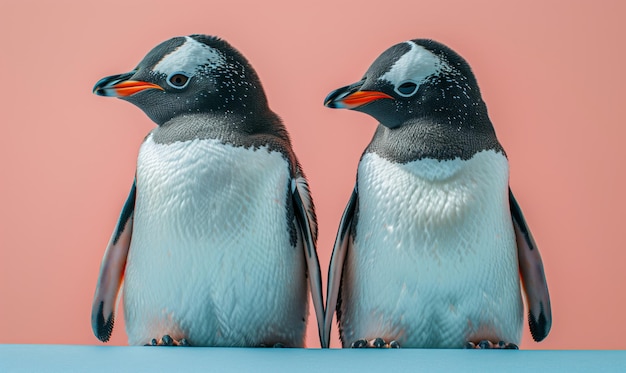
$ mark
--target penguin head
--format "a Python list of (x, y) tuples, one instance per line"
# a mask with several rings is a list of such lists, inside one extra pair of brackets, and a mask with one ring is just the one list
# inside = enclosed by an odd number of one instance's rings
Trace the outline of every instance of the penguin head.
[(346, 108), (366, 113), (378, 120), (383, 126), (393, 129), (424, 119), (437, 122), (448, 122), (452, 125), (481, 121), (487, 118), (485, 106), (483, 102), (474, 76), (467, 62), (455, 52), (441, 43), (426, 39), (415, 39), (392, 46), (380, 55), (373, 63), (360, 81), (333, 91), (326, 97), (324, 105), (331, 108)]
[(92, 92), (100, 96), (117, 97), (132, 103), (142, 109), (157, 125), (162, 125), (177, 116), (204, 112), (252, 114), (267, 107), (267, 100), (257, 74), (245, 58), (225, 41), (216, 37), (201, 35), (191, 35), (183, 37), (175, 37), (160, 44), (148, 53), (135, 69), (127, 73), (106, 77), (96, 83)]

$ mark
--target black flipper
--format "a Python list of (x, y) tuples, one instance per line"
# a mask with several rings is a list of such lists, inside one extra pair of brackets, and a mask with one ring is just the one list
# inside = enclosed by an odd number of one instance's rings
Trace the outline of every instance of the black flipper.
[(542, 261), (540, 254), (533, 238), (524, 218), (521, 210), (511, 190), (509, 188), (509, 197), (510, 207), (516, 238), (518, 253), (520, 275), (529, 308), (529, 315), (528, 315), (530, 331), (534, 340), (538, 342), (544, 339), (549, 333), (552, 323), (551, 308), (549, 294)]
[(91, 318), (92, 328), (95, 335), (100, 341), (107, 342), (110, 338), (114, 324), (116, 304), (120, 288), (123, 280), (127, 257), (131, 239), (133, 226), (133, 217), (136, 193), (136, 185), (134, 181), (127, 199), (122, 210), (115, 229), (106, 250), (102, 261), (97, 285), (92, 306), (92, 314)]
[(333, 316), (337, 306), (345, 258), (350, 246), (350, 235), (353, 220), (358, 200), (358, 195), (356, 185), (342, 216), (340, 223), (331, 258), (328, 275), (327, 300), (325, 312), (322, 347), (327, 348), (329, 347)]

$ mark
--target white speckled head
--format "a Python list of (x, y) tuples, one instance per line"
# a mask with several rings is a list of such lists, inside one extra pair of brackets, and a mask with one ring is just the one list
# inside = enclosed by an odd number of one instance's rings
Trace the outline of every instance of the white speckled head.
[(226, 59), (218, 50), (211, 47), (206, 44), (199, 42), (186, 35), (184, 44), (165, 56), (154, 66), (153, 71), (168, 76), (179, 72), (183, 72), (192, 77), (198, 71), (205, 66), (214, 67), (222, 67), (226, 65)]
[(385, 155), (392, 161), (405, 162), (423, 158), (446, 160), (457, 158), (470, 159), (476, 152), (488, 149), (504, 150), (498, 142), (477, 82), (469, 65), (459, 54), (443, 44), (429, 39), (415, 39), (393, 45), (378, 56), (359, 81), (331, 92), (325, 100), (325, 105), (332, 108), (347, 108), (365, 113), (377, 119), (384, 128), (379, 128), (367, 149)]
[[(415, 93), (420, 85), (430, 77), (437, 75), (445, 70), (451, 69), (441, 58), (435, 55), (430, 51), (412, 41), (407, 41), (404, 43), (410, 46), (410, 50), (396, 60), (388, 71), (377, 79), (385, 82), (386, 81), (392, 84), (396, 93), (403, 97), (408, 97)], [(413, 89), (402, 89), (403, 84)]]
[(93, 89), (99, 95), (118, 97), (134, 104), (140, 108), (157, 124), (161, 125), (178, 116), (203, 113), (213, 115), (217, 113), (236, 114), (243, 122), (248, 118), (266, 118), (274, 116), (269, 111), (266, 97), (257, 74), (244, 56), (224, 40), (214, 36), (194, 34), (189, 36), (175, 37), (161, 43), (152, 49), (131, 72), (101, 79)]

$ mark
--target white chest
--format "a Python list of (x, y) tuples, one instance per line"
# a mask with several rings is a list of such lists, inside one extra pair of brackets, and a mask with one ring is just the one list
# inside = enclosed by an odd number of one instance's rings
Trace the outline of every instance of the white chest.
[[(156, 144), (149, 137), (141, 147), (137, 167), (137, 199), (134, 222), (142, 228), (139, 233), (150, 232), (150, 241), (174, 240), (191, 246), (201, 241), (202, 245), (236, 243), (250, 235), (260, 239), (255, 233), (257, 223), (261, 221), (273, 222), (272, 226), (284, 226), (276, 223), (278, 219), (285, 220), (285, 206), (289, 180), (289, 168), (284, 156), (278, 152), (271, 152), (264, 148), (254, 150), (226, 145), (217, 140), (197, 140), (167, 144)], [(134, 233), (133, 242), (137, 239)]]
[(184, 336), (195, 345), (258, 345), (271, 335), (280, 323), (300, 323), (292, 328), (284, 327), (292, 334), (275, 336), (294, 346), (304, 332), (302, 320), (306, 312), (306, 287), (302, 251), (292, 246), (287, 223), (287, 196), (290, 179), (288, 164), (282, 153), (270, 151), (266, 148), (250, 149), (225, 145), (217, 140), (197, 140), (157, 145), (150, 136), (141, 147), (137, 168), (137, 188), (133, 232), (126, 273), (124, 294), (125, 312), (130, 344), (143, 343), (164, 334)]
[(370, 246), (386, 241), (385, 247), (414, 247), (409, 252), (421, 256), (456, 254), (456, 250), (466, 251), (462, 241), (470, 239), (467, 244), (475, 245), (488, 241), (501, 234), (505, 225), (511, 233), (508, 203), (508, 163), (504, 156), (493, 151), (482, 151), (469, 160), (458, 159), (443, 161), (425, 159), (404, 164), (392, 163), (373, 153), (365, 154), (359, 166), (358, 191), (360, 196), (357, 241), (362, 232), (367, 242), (371, 242)]
[(373, 153), (367, 153), (359, 164), (358, 186), (359, 200), (358, 223), (352, 249), (349, 253), (345, 281), (346, 313), (344, 329), (356, 338), (363, 338), (362, 334), (379, 334), (372, 337), (388, 335), (407, 346), (455, 347), (465, 339), (461, 336), (486, 327), (485, 322), (494, 318), (494, 313), (507, 319), (487, 327), (501, 329), (503, 324), (508, 337), (519, 338), (517, 318), (521, 320), (519, 283), (515, 241), (508, 204), (508, 163), (503, 155), (494, 151), (482, 151), (469, 160), (458, 159), (445, 161), (425, 159), (405, 164), (392, 163)]

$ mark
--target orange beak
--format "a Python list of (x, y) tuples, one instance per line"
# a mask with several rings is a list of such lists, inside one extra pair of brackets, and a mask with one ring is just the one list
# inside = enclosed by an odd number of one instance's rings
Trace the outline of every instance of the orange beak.
[(132, 76), (134, 72), (117, 75), (104, 78), (97, 82), (92, 92), (100, 96), (115, 97), (127, 97), (147, 89), (155, 89), (164, 90), (162, 87), (156, 84), (143, 81), (127, 80)]
[(371, 90), (360, 90), (364, 82), (362, 81), (337, 89), (329, 94), (324, 101), (324, 105), (330, 108), (337, 108), (354, 109), (380, 99), (394, 99), (393, 97), (383, 92)]
[(389, 95), (382, 92), (376, 91), (356, 91), (340, 100), (344, 108), (351, 109), (364, 105), (376, 100), (385, 98), (388, 99), (393, 99), (393, 97)]
[(154, 89), (165, 90), (158, 85), (152, 83), (140, 81), (134, 81), (130, 80), (121, 82), (110, 87), (115, 93), (117, 97), (126, 97), (147, 89)]

